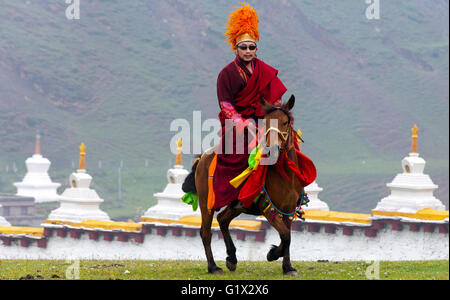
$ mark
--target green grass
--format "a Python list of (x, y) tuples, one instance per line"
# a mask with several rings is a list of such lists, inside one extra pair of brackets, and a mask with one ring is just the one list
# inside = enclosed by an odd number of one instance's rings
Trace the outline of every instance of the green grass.
[[(449, 260), (433, 261), (427, 261), (379, 262), (378, 268), (373, 262), (352, 261), (348, 262), (327, 261), (323, 262), (293, 262), (293, 266), (298, 270), (299, 276), (294, 278), (282, 275), (281, 262), (239, 262), (237, 270), (233, 273), (226, 270), (224, 262), (220, 261), (216, 263), (226, 271), (221, 275), (214, 275), (206, 273), (206, 262), (202, 261), (113, 261), (83, 260), (78, 262), (72, 261), (50, 260), (2, 260), (0, 264), (0, 279), (6, 280), (29, 279), (52, 280), (70, 279), (75, 276), (82, 280), (96, 279), (101, 280), (117, 279), (128, 280), (282, 280), (286, 279), (307, 280), (367, 280), (366, 272), (381, 280), (449, 280)], [(72, 272), (78, 263), (80, 272)], [(376, 273), (369, 270), (380, 270)]]

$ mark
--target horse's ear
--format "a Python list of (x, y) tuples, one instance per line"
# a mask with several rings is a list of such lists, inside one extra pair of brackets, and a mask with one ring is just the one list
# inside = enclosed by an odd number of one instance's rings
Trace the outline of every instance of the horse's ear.
[(262, 109), (264, 113), (265, 113), (271, 109), (272, 107), (272, 105), (264, 100), (263, 96), (261, 94), (260, 99), (261, 109)]
[(295, 101), (295, 97), (296, 96), (292, 95), (291, 96), (287, 102), (283, 105), (285, 109), (289, 111), (294, 107)]

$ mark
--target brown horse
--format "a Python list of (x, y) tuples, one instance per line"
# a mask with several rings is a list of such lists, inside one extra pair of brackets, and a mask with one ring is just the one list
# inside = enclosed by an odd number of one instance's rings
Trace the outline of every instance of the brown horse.
[[(236, 200), (216, 216), (223, 236), (227, 251), (226, 266), (231, 271), (235, 271), (237, 265), (236, 250), (229, 231), (229, 225), (231, 221), (242, 213), (254, 215), (264, 215), (272, 226), (279, 232), (281, 242), (279, 246), (273, 245), (267, 255), (267, 261), (274, 261), (283, 256), (282, 268), (285, 275), (297, 276), (297, 271), (291, 266), (289, 249), (291, 237), (291, 227), (292, 217), (279, 213), (274, 218), (274, 213), (278, 213), (273, 208), (264, 211), (268, 204), (263, 201), (262, 197), (248, 209), (241, 207), (236, 208)], [(296, 153), (293, 144), (297, 142), (292, 126), (293, 120), (290, 111), (296, 102), (293, 94), (290, 99), (282, 105), (274, 106), (266, 102), (261, 98), (261, 106), (265, 114), (266, 124), (272, 124), (269, 120), (277, 120), (278, 127), (273, 126), (266, 132), (265, 141), (269, 149), (275, 149), (281, 151), (287, 151), (287, 156), (298, 166)], [(202, 221), (200, 233), (205, 250), (208, 264), (208, 273), (223, 273), (222, 269), (217, 266), (214, 260), (211, 248), (211, 227), (214, 213), (210, 213), (207, 208), (208, 190), (208, 172), (209, 166), (215, 154), (213, 150), (202, 155), (196, 170), (195, 180), (202, 217)], [(278, 211), (288, 214), (295, 212), (299, 199), (303, 192), (303, 187), (294, 175), (291, 170), (286, 170), (286, 174), (293, 179), (288, 181), (283, 178), (273, 165), (268, 165), (265, 184), (266, 194)]]

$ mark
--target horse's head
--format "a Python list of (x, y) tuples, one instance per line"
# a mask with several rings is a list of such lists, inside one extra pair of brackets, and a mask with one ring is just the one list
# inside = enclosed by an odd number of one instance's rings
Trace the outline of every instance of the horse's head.
[(265, 138), (266, 146), (271, 147), (277, 146), (280, 149), (284, 149), (288, 145), (291, 134), (292, 127), (294, 120), (292, 116), (291, 111), (295, 103), (295, 98), (292, 94), (288, 101), (283, 104), (279, 105), (273, 105), (267, 102), (261, 97), (260, 100), (262, 109), (265, 115), (264, 119), (266, 126), (265, 134)]
[(273, 105), (267, 102), (261, 97), (260, 99), (261, 107), (266, 116), (264, 118), (266, 127), (264, 132), (265, 136), (265, 142), (270, 151), (275, 150), (279, 152), (283, 150), (287, 150), (292, 143), (292, 127), (294, 119), (290, 111), (293, 107), (295, 103), (295, 98), (292, 94), (288, 101), (280, 105)]

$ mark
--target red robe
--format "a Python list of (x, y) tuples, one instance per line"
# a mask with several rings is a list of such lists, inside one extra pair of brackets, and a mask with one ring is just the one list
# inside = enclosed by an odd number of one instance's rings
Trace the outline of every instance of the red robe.
[[(257, 58), (252, 63), (253, 71), (252, 75), (238, 58), (226, 66), (219, 74), (217, 84), (217, 91), (219, 103), (222, 109), (219, 115), (222, 127), (222, 142), (225, 138), (225, 119), (252, 119), (256, 120), (265, 116), (260, 106), (260, 96), (270, 103), (278, 102), (286, 91), (286, 88), (277, 76), (278, 71)], [(248, 159), (249, 155), (247, 134), (244, 135), (244, 154), (225, 154), (225, 146), (223, 142), (222, 147), (222, 154), (218, 154), (216, 171), (215, 172), (213, 182), (215, 197), (215, 204), (214, 208), (217, 210), (237, 199), (241, 188), (235, 188), (228, 182), (237, 176), (248, 167)], [(235, 141), (232, 141), (235, 147)]]

